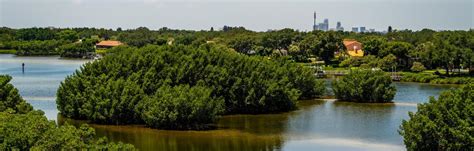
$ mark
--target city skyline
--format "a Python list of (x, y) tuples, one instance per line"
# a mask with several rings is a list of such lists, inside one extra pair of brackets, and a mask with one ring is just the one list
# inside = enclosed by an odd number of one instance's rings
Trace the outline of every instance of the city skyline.
[(167, 0), (99, 0), (95, 1), (87, 0), (45, 0), (41, 1), (25, 0), (0, 0), (0, 26), (16, 28), (39, 27), (46, 27), (50, 26), (63, 28), (74, 27), (118, 28), (131, 29), (144, 26), (154, 30), (163, 27), (177, 29), (200, 30), (208, 30), (212, 27), (218, 29), (224, 26), (242, 26), (248, 29), (258, 31), (265, 31), (271, 29), (291, 28), (303, 31), (311, 31), (313, 23), (312, 16), (315, 9), (318, 13), (318, 22), (322, 22), (325, 17), (329, 19), (330, 28), (336, 27), (337, 22), (341, 22), (345, 31), (349, 31), (353, 27), (365, 27), (379, 31), (387, 30), (388, 25), (398, 29), (420, 30), (426, 28), (437, 30), (468, 30), (474, 27), (473, 10), (473, 2), (469, 0), (458, 0), (454, 1), (442, 0), (417, 0), (412, 2), (407, 0), (396, 1), (392, 0), (364, 0), (360, 1), (338, 0), (334, 1), (322, 0), (298, 0), (294, 1), (280, 0), (276, 3), (266, 0), (251, 1), (247, 0), (240, 1), (232, 0), (219, 1), (211, 0), (204, 1), (188, 0), (171, 1)]

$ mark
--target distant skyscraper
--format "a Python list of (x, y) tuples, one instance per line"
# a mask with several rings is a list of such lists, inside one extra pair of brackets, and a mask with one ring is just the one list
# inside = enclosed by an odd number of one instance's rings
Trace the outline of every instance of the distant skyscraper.
[(360, 27), (360, 32), (366, 32), (366, 27)]
[(325, 28), (325, 24), (323, 23), (319, 23), (318, 26), (318, 30), (320, 30), (324, 31)]
[(324, 19), (324, 31), (328, 31), (329, 29), (329, 23), (328, 19)]
[(359, 28), (357, 27), (352, 27), (352, 32), (359, 32)]
[(313, 30), (316, 30), (329, 31), (329, 21), (328, 19), (324, 19), (324, 22), (323, 23), (319, 23), (318, 25), (316, 18), (317, 20), (317, 14), (318, 13), (314, 12), (313, 21)]
[(336, 30), (339, 31), (343, 31), (344, 30), (341, 24), (341, 22), (337, 22)]

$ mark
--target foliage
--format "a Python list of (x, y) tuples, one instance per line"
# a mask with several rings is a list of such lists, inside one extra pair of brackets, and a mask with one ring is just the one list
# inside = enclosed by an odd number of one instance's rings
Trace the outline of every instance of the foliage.
[(199, 123), (211, 123), (215, 121), (215, 116), (223, 111), (224, 107), (224, 101), (222, 98), (218, 99), (211, 97), (212, 89), (198, 86), (190, 87), (187, 85), (180, 85), (175, 87), (165, 86), (161, 87), (153, 96), (147, 98), (139, 103), (138, 107), (141, 111), (141, 117), (145, 122), (148, 125), (152, 127), (170, 129), (185, 129), (189, 128), (194, 129), (198, 129), (207, 128)]
[(379, 60), (379, 68), (380, 68), (385, 71), (391, 71), (395, 69), (393, 68), (396, 68), (398, 64), (397, 61), (397, 57), (395, 55), (391, 54), (388, 55)]
[(422, 63), (418, 62), (414, 62), (412, 68), (411, 66), (411, 71), (416, 72), (421, 72), (427, 69), (425, 67)]
[(431, 73), (402, 73), (401, 76), (402, 76), (401, 81), (408, 82), (416, 82), (427, 83), (431, 83), (429, 82), (435, 79), (440, 78), (438, 75), (435, 75)]
[(111, 149), (130, 150), (134, 150), (133, 146), (129, 144), (117, 143), (108, 143), (107, 138), (95, 139), (95, 133), (94, 129), (84, 125), (79, 128), (70, 125), (56, 126), (55, 121), (48, 121), (41, 111), (33, 111), (25, 114), (13, 114), (2, 112), (0, 112), (0, 150), (69, 150), (90, 149), (94, 150)]
[(229, 47), (234, 49), (238, 52), (246, 54), (249, 54), (255, 44), (255, 40), (248, 36), (240, 36), (235, 38), (234, 38), (229, 41), (229, 44), (228, 42)]
[(57, 31), (53, 29), (43, 28), (39, 28), (33, 27), (35, 28), (31, 28), (19, 29), (16, 34), (16, 39), (29, 41), (32, 40), (41, 40), (39, 41), (48, 40), (52, 40), (56, 38), (56, 35)]
[(62, 45), (65, 44), (65, 41), (51, 40), (47, 40), (43, 41), (24, 41), (16, 43), (12, 46), (14, 48), (13, 49), (17, 50), (17, 55), (23, 56), (36, 55), (55, 55), (59, 54), (58, 50), (57, 48)]
[(18, 91), (13, 85), (8, 82), (10, 82), (12, 78), (10, 76), (6, 75), (0, 75), (0, 112), (4, 112), (4, 111), (12, 113), (26, 113), (31, 111), (32, 110), (32, 106), (27, 103), (20, 95)]
[(95, 39), (86, 39), (79, 42), (63, 45), (59, 47), (59, 49), (61, 57), (68, 57), (79, 58), (88, 55), (88, 53), (92, 53), (96, 50), (94, 46), (98, 41)]
[(377, 56), (379, 53), (379, 51), (381, 51), (386, 40), (386, 39), (382, 38), (384, 37), (378, 36), (367, 36), (362, 39), (364, 54), (365, 55), (373, 55)]
[(132, 145), (120, 143), (117, 144), (108, 142), (106, 138), (95, 139), (95, 133), (94, 129), (84, 125), (78, 129), (69, 125), (57, 126), (54, 121), (48, 121), (43, 112), (39, 110), (33, 110), (32, 106), (22, 99), (17, 90), (8, 82), (12, 79), (10, 76), (0, 75), (0, 150), (77, 150), (81, 149), (102, 150), (112, 149), (119, 150), (135, 150)]
[(155, 40), (156, 42), (156, 37), (153, 36), (153, 35), (148, 28), (144, 27), (140, 27), (136, 29), (137, 30), (122, 32), (124, 33), (119, 34), (118, 39), (118, 40), (123, 42), (131, 46), (142, 47), (148, 44), (154, 44)]
[[(224, 114), (243, 113), (266, 113), (288, 111), (295, 107), (295, 100), (299, 97), (314, 97), (322, 94), (324, 90), (323, 82), (315, 79), (311, 70), (284, 60), (273, 61), (263, 57), (249, 57), (229, 50), (219, 46), (207, 44), (198, 49), (188, 46), (146, 46), (140, 49), (134, 48), (120, 47), (113, 49), (114, 53), (100, 60), (87, 64), (73, 75), (68, 77), (60, 86), (57, 95), (58, 108), (63, 115), (78, 119), (88, 119), (96, 122), (117, 124), (126, 123), (144, 123), (150, 126), (160, 128), (195, 128), (213, 121), (220, 111), (220, 100), (224, 99)], [(192, 114), (181, 110), (190, 108), (197, 113)], [(172, 118), (161, 113), (176, 113)], [(182, 104), (179, 109), (173, 109), (177, 103)], [(165, 96), (165, 92), (176, 92)], [(147, 106), (143, 109), (143, 104), (155, 104)], [(173, 127), (180, 123), (184, 127)], [(184, 104), (184, 100), (190, 101)]]
[(16, 54), (17, 52), (18, 51), (10, 49), (4, 50), (0, 49), (0, 54)]
[(472, 77), (446, 77), (444, 78), (440, 78), (434, 79), (429, 82), (432, 84), (469, 84), (474, 83), (474, 78)]
[(347, 75), (337, 80), (333, 81), (333, 90), (335, 95), (338, 100), (345, 101), (363, 102), (372, 103), (380, 103), (391, 102), (396, 92), (396, 88), (391, 85), (392, 82), (390, 77), (381, 71), (361, 70), (354, 70)]
[(326, 64), (329, 64), (331, 59), (335, 58), (334, 53), (337, 51), (345, 51), (346, 49), (342, 42), (342, 40), (340, 36), (333, 32), (313, 32), (302, 40), (300, 44), (300, 48), (304, 51), (306, 51), (310, 52), (315, 55), (320, 57)]
[[(59, 47), (66, 44), (70, 49), (83, 48), (73, 44), (78, 38), (83, 40), (95, 37), (102, 39), (113, 39), (118, 40), (130, 46), (143, 47), (150, 44), (159, 45), (171, 44), (198, 47), (208, 42), (228, 47), (244, 54), (266, 56), (273, 59), (281, 56), (290, 55), (292, 60), (298, 62), (307, 62), (309, 57), (324, 61), (328, 65), (341, 63), (346, 58), (334, 56), (335, 52), (344, 53), (345, 49), (341, 39), (354, 39), (363, 43), (364, 57), (360, 60), (347, 60), (346, 63), (353, 61), (364, 61), (349, 66), (357, 67), (361, 65), (367, 67), (375, 67), (375, 61), (365, 62), (363, 58), (374, 55), (379, 62), (377, 66), (385, 71), (389, 71), (393, 68), (399, 71), (410, 71), (413, 62), (420, 62), (428, 69), (444, 68), (446, 76), (458, 76), (451, 70), (460, 68), (467, 69), (474, 75), (474, 30), (464, 31), (437, 31), (426, 29), (420, 31), (400, 30), (394, 30), (385, 34), (375, 32), (371, 33), (338, 32), (330, 31), (325, 32), (321, 31), (304, 32), (291, 29), (271, 30), (264, 32), (257, 32), (248, 30), (243, 27), (233, 27), (225, 26), (223, 30), (205, 31), (175, 30), (164, 27), (158, 30), (153, 30), (143, 27), (135, 29), (123, 30), (119, 28), (115, 31), (111, 29), (81, 28), (30, 28), (20, 29), (0, 28), (0, 49), (9, 50), (17, 50), (17, 55), (57, 55), (61, 53)], [(393, 54), (394, 60), (391, 55), (388, 62), (383, 58)], [(77, 52), (65, 56), (77, 56)], [(58, 40), (60, 44), (53, 44)], [(349, 64), (342, 64), (348, 66)]]
[(389, 43), (385, 43), (383, 47), (385, 47), (379, 52), (379, 56), (384, 57), (385, 57), (391, 54), (395, 56), (396, 58), (397, 68), (400, 69), (402, 69), (407, 68), (408, 62), (409, 57), (408, 54), (410, 51), (410, 50), (414, 49), (412, 44), (405, 42), (387, 42)]
[(474, 86), (472, 83), (456, 90), (451, 90), (441, 93), (438, 99), (431, 97), (428, 103), (419, 104), (417, 112), (410, 112), (409, 114), (410, 120), (403, 120), (399, 133), (403, 136), (405, 145), (408, 150), (474, 150), (474, 123), (473, 119), (474, 111)]
[(401, 74), (403, 76), (402, 77), (401, 81), (408, 82), (419, 82), (423, 83), (440, 84), (465, 84), (474, 83), (474, 78), (472, 77), (466, 76), (468, 77), (444, 77), (430, 73), (423, 73), (425, 72), (419, 73), (409, 73), (405, 72)]
[(59, 37), (59, 39), (65, 40), (69, 41), (74, 42), (79, 38), (77, 34), (78, 33), (73, 30), (64, 30), (62, 31), (61, 31), (57, 33), (57, 37)]

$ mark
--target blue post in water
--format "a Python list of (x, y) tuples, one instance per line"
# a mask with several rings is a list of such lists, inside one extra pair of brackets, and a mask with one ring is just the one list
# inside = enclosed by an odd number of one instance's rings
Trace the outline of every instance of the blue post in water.
[(25, 67), (25, 63), (22, 63), (22, 73), (24, 74)]

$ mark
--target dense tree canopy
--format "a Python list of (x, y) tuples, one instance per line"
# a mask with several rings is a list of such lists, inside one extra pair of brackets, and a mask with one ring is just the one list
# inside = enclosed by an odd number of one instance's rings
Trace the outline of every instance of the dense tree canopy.
[(69, 125), (57, 126), (55, 122), (47, 120), (42, 111), (38, 110), (33, 110), (32, 106), (22, 99), (17, 90), (8, 82), (12, 79), (10, 76), (0, 75), (0, 150), (80, 150), (84, 149), (97, 150), (105, 150), (109, 149), (114, 150), (135, 150), (132, 145), (120, 143), (117, 144), (108, 142), (106, 138), (96, 139), (94, 129), (84, 125), (79, 128)]
[[(446, 76), (453, 76), (455, 69), (467, 69), (474, 75), (473, 61), (474, 57), (474, 30), (464, 31), (436, 31), (425, 29), (420, 31), (402, 30), (395, 30), (385, 33), (372, 32), (368, 33), (340, 32), (329, 31), (325, 32), (321, 31), (303, 32), (291, 29), (271, 30), (264, 32), (257, 32), (248, 30), (242, 27), (234, 27), (226, 26), (221, 30), (205, 31), (175, 30), (164, 27), (158, 30), (153, 30), (142, 26), (136, 29), (120, 30), (89, 28), (30, 28), (20, 29), (0, 28), (0, 49), (17, 50), (17, 55), (57, 55), (62, 53), (61, 49), (84, 48), (73, 44), (80, 40), (90, 39), (109, 40), (107, 39), (118, 40), (130, 46), (141, 47), (151, 44), (156, 45), (191, 45), (196, 48), (205, 43), (214, 43), (226, 46), (244, 54), (266, 56), (274, 58), (289, 55), (291, 59), (297, 62), (310, 62), (310, 57), (322, 61), (328, 66), (337, 67), (344, 61), (351, 62), (358, 60), (351, 57), (345, 57), (345, 48), (342, 43), (342, 39), (353, 39), (361, 42), (365, 53), (363, 59), (367, 56), (375, 56), (372, 66), (377, 61), (382, 61), (387, 56), (392, 55), (396, 57), (393, 63), (398, 71), (411, 71), (414, 62), (419, 62), (427, 69), (444, 69)], [(357, 67), (361, 65), (365, 67), (370, 66), (368, 62), (364, 62), (350, 66)], [(375, 67), (388, 71), (392, 69), (379, 64)], [(70, 53), (62, 56), (67, 57), (81, 57)]]
[(13, 114), (2, 112), (0, 112), (0, 150), (80, 150), (84, 149), (91, 150), (134, 150), (133, 145), (120, 143), (109, 143), (106, 138), (95, 139), (95, 130), (87, 125), (84, 125), (79, 128), (66, 124), (67, 125), (57, 126), (54, 121), (48, 121), (41, 111), (33, 111), (25, 114)]
[(399, 133), (403, 136), (405, 145), (408, 150), (474, 150), (474, 115), (474, 84), (470, 84), (456, 90), (451, 90), (441, 93), (438, 99), (431, 97), (428, 103), (419, 104), (417, 112), (410, 112), (409, 114), (410, 120), (403, 120)]
[(381, 71), (361, 70), (355, 70), (340, 79), (333, 81), (333, 90), (335, 95), (338, 100), (345, 101), (363, 102), (374, 103), (380, 103), (391, 102), (394, 97), (396, 92), (396, 88), (391, 84), (392, 82), (390, 77), (385, 73)]
[(6, 75), (0, 75), (0, 112), (19, 113), (26, 113), (32, 111), (32, 106), (25, 101), (20, 95), (18, 91), (13, 85), (8, 82), (10, 82), (12, 78), (10, 76)]
[[(247, 113), (264, 113), (288, 111), (295, 107), (295, 101), (301, 97), (314, 97), (322, 94), (324, 90), (323, 81), (316, 80), (311, 69), (282, 60), (276, 62), (263, 57), (248, 57), (217, 45), (207, 44), (198, 49), (190, 46), (146, 46), (140, 49), (123, 47), (101, 60), (86, 64), (83, 68), (65, 80), (61, 85), (57, 94), (57, 100), (58, 108), (64, 116), (80, 119), (87, 119), (101, 123), (144, 123), (150, 126), (160, 128), (197, 128), (193, 125), (210, 123), (220, 114)], [(178, 124), (188, 127), (174, 127)]]
[(59, 47), (59, 52), (62, 58), (63, 57), (80, 58), (80, 57), (87, 56), (89, 52), (90, 53), (94, 53), (95, 51), (95, 44), (99, 41), (96, 39), (84, 39), (84, 40), (74, 43), (66, 44)]

